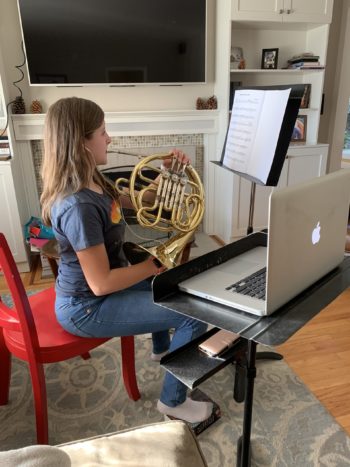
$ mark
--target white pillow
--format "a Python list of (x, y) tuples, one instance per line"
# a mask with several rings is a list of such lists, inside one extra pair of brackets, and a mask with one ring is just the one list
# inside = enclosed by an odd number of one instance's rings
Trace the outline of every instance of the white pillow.
[(71, 467), (71, 462), (68, 454), (56, 447), (44, 445), (35, 445), (18, 449), (0, 452), (0, 466), (13, 467)]

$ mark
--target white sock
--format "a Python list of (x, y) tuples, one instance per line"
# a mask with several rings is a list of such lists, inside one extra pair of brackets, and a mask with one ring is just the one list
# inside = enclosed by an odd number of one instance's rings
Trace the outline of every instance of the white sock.
[(170, 407), (166, 405), (159, 400), (157, 406), (158, 411), (165, 415), (169, 415), (182, 420), (186, 421), (190, 423), (198, 423), (203, 421), (207, 419), (211, 415), (213, 408), (213, 404), (210, 402), (196, 401), (189, 398), (186, 398), (185, 402), (175, 407)]
[(151, 360), (154, 361), (159, 362), (163, 356), (165, 356), (168, 352), (168, 350), (165, 351), (161, 353), (157, 354), (156, 354), (152, 352), (151, 355)]

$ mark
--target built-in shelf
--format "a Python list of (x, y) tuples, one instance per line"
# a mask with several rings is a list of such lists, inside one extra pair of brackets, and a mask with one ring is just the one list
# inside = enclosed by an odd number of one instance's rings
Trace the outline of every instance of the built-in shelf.
[(247, 74), (252, 73), (257, 74), (255, 73), (269, 74), (273, 75), (274, 74), (299, 74), (314, 73), (318, 73), (324, 71), (324, 68), (321, 68), (317, 69), (305, 69), (301, 70), (295, 69), (270, 69), (272, 70), (264, 69), (231, 69), (230, 72), (232, 73)]

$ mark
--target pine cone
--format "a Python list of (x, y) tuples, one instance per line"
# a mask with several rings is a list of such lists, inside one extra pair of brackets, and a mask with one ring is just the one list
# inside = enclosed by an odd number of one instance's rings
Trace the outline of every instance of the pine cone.
[(24, 100), (21, 96), (17, 96), (15, 99), (14, 103), (12, 105), (12, 113), (15, 114), (24, 114), (26, 110), (25, 108), (25, 104)]
[(38, 114), (42, 113), (42, 106), (40, 102), (41, 101), (35, 100), (31, 103), (30, 109), (31, 113)]
[(207, 104), (207, 108), (210, 109), (217, 109), (217, 100), (215, 96), (212, 96), (208, 99)]
[(196, 108), (197, 110), (201, 110), (205, 109), (205, 103), (204, 99), (200, 98), (197, 98), (196, 104)]

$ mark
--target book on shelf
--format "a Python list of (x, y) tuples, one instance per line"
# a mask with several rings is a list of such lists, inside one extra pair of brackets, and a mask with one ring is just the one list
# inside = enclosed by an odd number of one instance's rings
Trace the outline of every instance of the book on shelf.
[(321, 65), (317, 66), (304, 66), (297, 68), (300, 70), (323, 70), (325, 67)]
[(321, 66), (321, 65), (319, 61), (310, 62), (306, 61), (301, 61), (294, 63), (290, 63), (288, 66), (288, 68), (292, 68), (309, 67), (313, 67), (317, 66), (317, 67)]
[(0, 139), (0, 161), (5, 161), (10, 159), (11, 157), (9, 143), (7, 139)]
[(325, 68), (324, 66), (319, 63), (313, 62), (308, 62), (304, 63), (297, 64), (291, 65), (289, 65), (281, 69), (294, 70), (313, 70), (311, 69), (317, 70), (321, 70)]
[(318, 57), (319, 59), (319, 55), (317, 55), (313, 52), (300, 52), (300, 53), (293, 55), (290, 60), (296, 60), (300, 58), (311, 58)]
[(0, 154), (7, 153), (8, 153), (10, 149), (9, 148), (9, 144), (8, 140), (4, 139), (5, 140), (0, 140)]
[(320, 58), (319, 56), (296, 56), (298, 57), (294, 57), (288, 60), (288, 63), (294, 64), (292, 63), (307, 62), (318, 62)]

